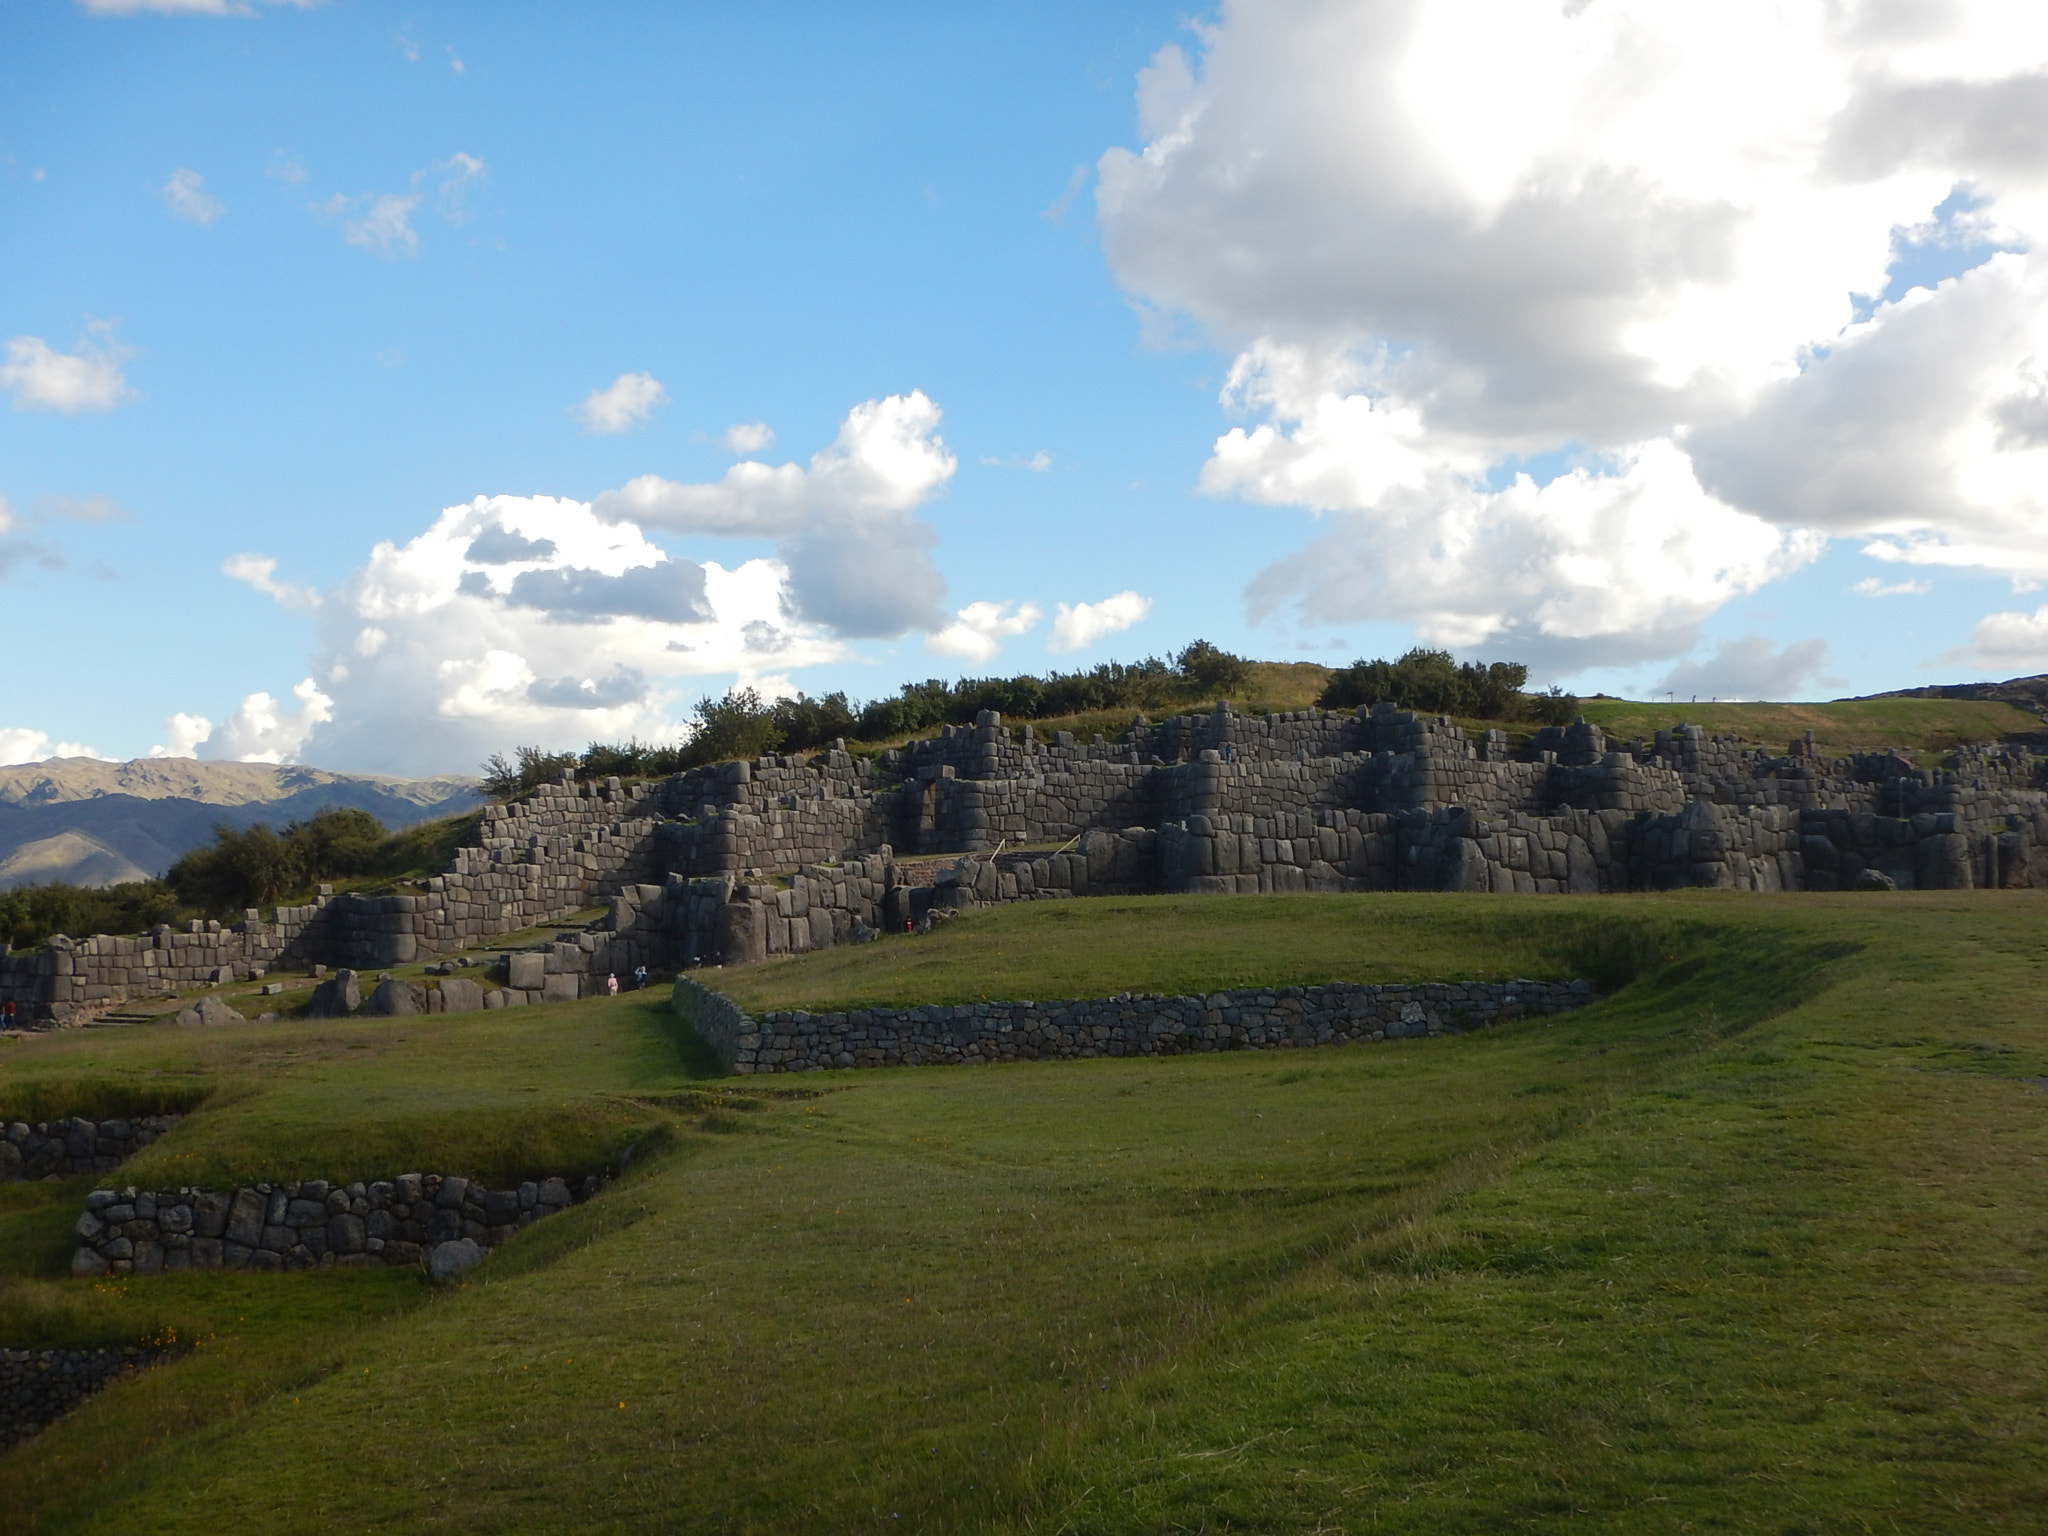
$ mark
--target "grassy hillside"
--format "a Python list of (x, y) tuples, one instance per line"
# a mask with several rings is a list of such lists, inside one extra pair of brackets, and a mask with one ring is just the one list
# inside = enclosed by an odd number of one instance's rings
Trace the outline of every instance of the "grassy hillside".
[(2036, 1530), (2044, 1504), (2041, 1268), (2048, 1241), (2040, 900), (2028, 892), (1766, 899), (1701, 893), (1624, 901), (1403, 896), (1102, 903), (1092, 932), (1045, 921), (1038, 906), (978, 914), (927, 940), (897, 939), (750, 974), (753, 997), (952, 995), (969, 972), (1181, 987), (1270, 962), (1337, 974), (1478, 975), (1590, 963), (1632, 980), (1596, 1009), (1479, 1036), (1300, 1052), (707, 1081), (649, 998), (461, 1017), (73, 1035), (0, 1050), (0, 1106), (46, 1091), (207, 1094), (202, 1110), (133, 1165), (137, 1182), (268, 1156), (274, 1172), (341, 1173), (386, 1157), (474, 1172), (638, 1140), (633, 1174), (596, 1202), (526, 1232), (460, 1289), (432, 1295), (409, 1275), (189, 1276), (80, 1286), (35, 1275), (77, 1191), (20, 1185), (0, 1197), (0, 1337), (105, 1336), (169, 1328), (203, 1343), (0, 1458), (9, 1531), (409, 1530), (1078, 1532)]
[(1929, 753), (1948, 753), (1964, 742), (1995, 740), (2005, 734), (2040, 730), (2043, 722), (2033, 713), (2002, 702), (1908, 698), (1879, 698), (1831, 703), (1650, 703), (1616, 700), (1584, 700), (1580, 707), (1584, 717), (1622, 739), (1648, 739), (1655, 731), (1688, 722), (1714, 733), (1735, 733), (1749, 741), (1782, 750), (1789, 741), (1811, 730), (1822, 753), (1833, 755), (1889, 747)]

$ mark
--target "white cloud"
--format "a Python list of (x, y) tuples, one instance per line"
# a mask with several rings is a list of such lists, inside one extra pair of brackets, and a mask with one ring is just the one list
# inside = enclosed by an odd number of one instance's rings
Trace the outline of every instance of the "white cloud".
[(1860, 596), (1878, 598), (1899, 595), (1924, 595), (1931, 590), (1931, 582), (1916, 580), (1908, 580), (1888, 584), (1875, 577), (1859, 580), (1850, 590)]
[[(2048, 247), (2048, 15), (2042, 7), (1979, 0), (1929, 6), (1740, 0), (1705, 8), (1642, 0), (1535, 6), (1520, 0), (1227, 0), (1192, 52), (1163, 49), (1138, 82), (1142, 149), (1103, 155), (1096, 199), (1111, 267), (1141, 310), (1168, 325), (1179, 315), (1237, 356), (1225, 402), (1247, 422), (1219, 439), (1201, 480), (1208, 491), (1327, 514), (1323, 535), (1254, 582), (1256, 610), (1293, 606), (1322, 621), (1405, 617), (1450, 644), (1504, 636), (1559, 663), (1680, 655), (1712, 609), (1810, 558), (1828, 536), (1866, 539), (1881, 558), (2048, 574)], [(1879, 303), (1900, 249), (1944, 242), (2006, 249), (1965, 275)], [(1570, 452), (1581, 468), (1542, 488), (1511, 476), (1519, 460)]]
[(147, 13), (170, 15), (237, 16), (256, 16), (258, 4), (291, 6), (297, 8), (310, 8), (320, 0), (78, 0), (81, 8), (91, 15), (123, 16)]
[(16, 410), (50, 410), (68, 414), (110, 410), (135, 396), (120, 369), (127, 352), (112, 341), (112, 327), (102, 322), (94, 324), (74, 355), (58, 352), (37, 336), (17, 336), (8, 343), (6, 364), (0, 366), (0, 387), (13, 391), (13, 403)]
[(1975, 667), (1995, 676), (2035, 675), (2048, 671), (2048, 605), (2029, 613), (2008, 611), (1988, 614), (1980, 619), (1967, 643), (1944, 654), (1942, 661)]
[(158, 193), (168, 209), (177, 217), (203, 226), (212, 223), (225, 212), (224, 206), (204, 190), (203, 177), (197, 171), (181, 167), (175, 170)]
[(213, 732), (213, 723), (204, 716), (180, 712), (168, 717), (165, 722), (166, 741), (149, 749), (148, 758), (195, 758), (198, 754), (198, 748)]
[(69, 521), (88, 523), (105, 523), (124, 520), (129, 517), (129, 513), (110, 497), (103, 494), (72, 496), (55, 494), (40, 498), (39, 507), (48, 514)]
[(576, 409), (586, 432), (603, 435), (621, 434), (645, 422), (656, 407), (667, 403), (669, 398), (660, 382), (647, 372), (622, 373), (610, 386), (590, 393)]
[(103, 755), (90, 747), (79, 743), (54, 740), (44, 731), (21, 727), (0, 727), (0, 766), (40, 762), (59, 757), (82, 757), (106, 760)]
[(472, 190), (488, 178), (488, 166), (480, 158), (458, 151), (448, 159), (411, 174), (406, 192), (350, 194), (337, 193), (313, 205), (314, 212), (326, 221), (339, 223), (346, 243), (391, 259), (416, 256), (421, 242), (412, 218), (423, 205), (430, 206), (448, 222), (456, 225), (466, 220), (468, 198)]
[(296, 762), (314, 728), (333, 718), (334, 701), (308, 677), (292, 690), (300, 705), (295, 711), (281, 704), (266, 691), (247, 694), (232, 715), (195, 746), (195, 754), (203, 759), (273, 763)]
[(776, 435), (766, 422), (757, 422), (737, 423), (728, 427), (722, 437), (722, 441), (727, 450), (736, 455), (747, 455), (760, 452), (772, 445)]
[(1018, 604), (982, 601), (969, 604), (957, 612), (953, 623), (927, 637), (926, 646), (932, 653), (985, 663), (999, 654), (1003, 640), (1025, 634), (1039, 622), (1043, 611), (1029, 602)]
[(1729, 700), (1796, 699), (1810, 683), (1840, 687), (1840, 680), (1824, 675), (1829, 662), (1827, 641), (1817, 637), (1786, 644), (1780, 651), (1766, 638), (1753, 634), (1721, 642), (1708, 657), (1678, 664), (1655, 689), (1656, 693), (1671, 692), (1681, 697)]
[(682, 484), (649, 474), (597, 497), (593, 510), (605, 521), (637, 524), (684, 534), (775, 539), (795, 614), (846, 638), (896, 636), (909, 629), (940, 630), (948, 624), (939, 607), (945, 587), (928, 554), (937, 536), (911, 514), (946, 487), (958, 465), (936, 433), (942, 412), (921, 391), (864, 402), (850, 410), (833, 444), (813, 455), (807, 467), (791, 463), (774, 466), (750, 460), (735, 465), (716, 483)]
[(985, 455), (980, 462), (988, 466), (1018, 468), (1035, 473), (1048, 473), (1053, 467), (1053, 456), (1049, 451), (1041, 449), (1029, 457), (1013, 456), (1006, 458)]
[(1105, 636), (1128, 629), (1142, 620), (1151, 608), (1153, 600), (1126, 589), (1096, 603), (1058, 604), (1048, 644), (1049, 651), (1062, 652), (1083, 649)]
[(286, 607), (308, 609), (316, 603), (318, 597), (309, 589), (278, 581), (274, 578), (278, 563), (274, 558), (251, 553), (242, 553), (231, 557), (223, 563), (222, 572), (231, 578), (245, 583), (257, 591), (278, 601)]
[(735, 676), (747, 683), (844, 657), (843, 647), (813, 625), (790, 620), (784, 571), (773, 561), (750, 560), (733, 568), (670, 558), (631, 524), (598, 519), (586, 503), (543, 497), (482, 497), (446, 510), (417, 538), (375, 546), (366, 564), (330, 591), (307, 597), (277, 581), (270, 563), (252, 557), (240, 579), (260, 578), (313, 619), (313, 669), (326, 715), (272, 733), (217, 731), (201, 755), (258, 740), (301, 761), (404, 773), (468, 771), (494, 751), (528, 741), (559, 749), (598, 739), (675, 739), (680, 692), (717, 691), (705, 679)]

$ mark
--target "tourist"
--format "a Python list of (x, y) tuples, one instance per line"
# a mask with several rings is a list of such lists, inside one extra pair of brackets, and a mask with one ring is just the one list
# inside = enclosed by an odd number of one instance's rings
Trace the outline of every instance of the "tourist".
[(17, 1008), (14, 1000), (10, 999), (0, 1006), (0, 1027), (11, 1031), (16, 1027), (17, 1019)]
[(607, 978), (606, 986), (608, 995), (616, 996), (621, 988), (616, 973), (610, 973)]
[(644, 989), (647, 984), (648, 974), (647, 967), (643, 964), (635, 968), (634, 974), (634, 990)]

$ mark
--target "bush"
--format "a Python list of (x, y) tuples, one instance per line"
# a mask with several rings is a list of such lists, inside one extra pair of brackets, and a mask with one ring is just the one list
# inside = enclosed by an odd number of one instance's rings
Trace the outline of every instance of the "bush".
[(162, 881), (146, 880), (97, 889), (84, 888), (61, 882), (17, 888), (0, 894), (0, 939), (20, 949), (42, 944), (51, 934), (135, 933), (179, 918), (181, 905), (172, 889)]
[(1361, 660), (1334, 673), (1317, 701), (1319, 708), (1341, 709), (1385, 703), (1420, 712), (1501, 721), (1531, 720), (1543, 724), (1569, 724), (1577, 711), (1578, 700), (1556, 688), (1535, 696), (1523, 692), (1529, 669), (1519, 662), (1458, 663), (1449, 652), (1415, 647), (1395, 661)]

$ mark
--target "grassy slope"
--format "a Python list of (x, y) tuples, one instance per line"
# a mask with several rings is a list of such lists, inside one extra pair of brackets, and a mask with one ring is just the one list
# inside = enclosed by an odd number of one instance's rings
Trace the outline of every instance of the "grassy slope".
[(2040, 730), (2040, 718), (2028, 711), (1997, 701), (1890, 698), (1826, 703), (1663, 704), (1616, 700), (1585, 700), (1580, 707), (1584, 717), (1622, 739), (1648, 739), (1658, 730), (1689, 722), (1715, 733), (1733, 733), (1750, 742), (1783, 750), (1787, 742), (1811, 730), (1824, 755), (1891, 747), (1934, 753), (1948, 753), (1964, 742), (1994, 740), (2004, 734)]
[[(488, 1016), (460, 1059), (514, 1119), (517, 1093), (676, 1110), (675, 1150), (592, 1205), (527, 1233), (465, 1289), (429, 1299), (407, 1276), (191, 1277), (96, 1290), (18, 1281), (0, 1300), (7, 1324), (62, 1303), (81, 1327), (181, 1316), (216, 1342), (105, 1395), (0, 1463), (0, 1502), (21, 1530), (515, 1530), (1335, 1531), (2036, 1529), (2043, 1522), (2040, 1256), (2048, 1249), (2038, 900), (2028, 893), (1507, 902), (1426, 897), (1210, 902), (1220, 915), (1292, 911), (1352, 947), (1359, 963), (1486, 971), (1638, 957), (1643, 978), (1597, 1010), (1478, 1037), (1297, 1053), (850, 1074), (771, 1085), (832, 1090), (746, 1114), (691, 1104), (656, 1014), (630, 999)], [(344, 1160), (386, 1111), (412, 1121), (398, 1086), (431, 1037), (423, 1019), (404, 1043), (290, 1065), (304, 1150)], [(166, 1067), (188, 1033), (92, 1040), (93, 1064), (10, 1052), (4, 1077)], [(1191, 974), (1186, 923), (1149, 926), (1135, 903), (1101, 923), (1125, 931), (1128, 978)], [(148, 1154), (233, 1145), (239, 1105), (219, 1104)], [(1074, 933), (1047, 925), (1038, 941), (1066, 965)], [(320, 1109), (311, 1077), (359, 1113)], [(885, 968), (916, 945), (858, 951)]]

